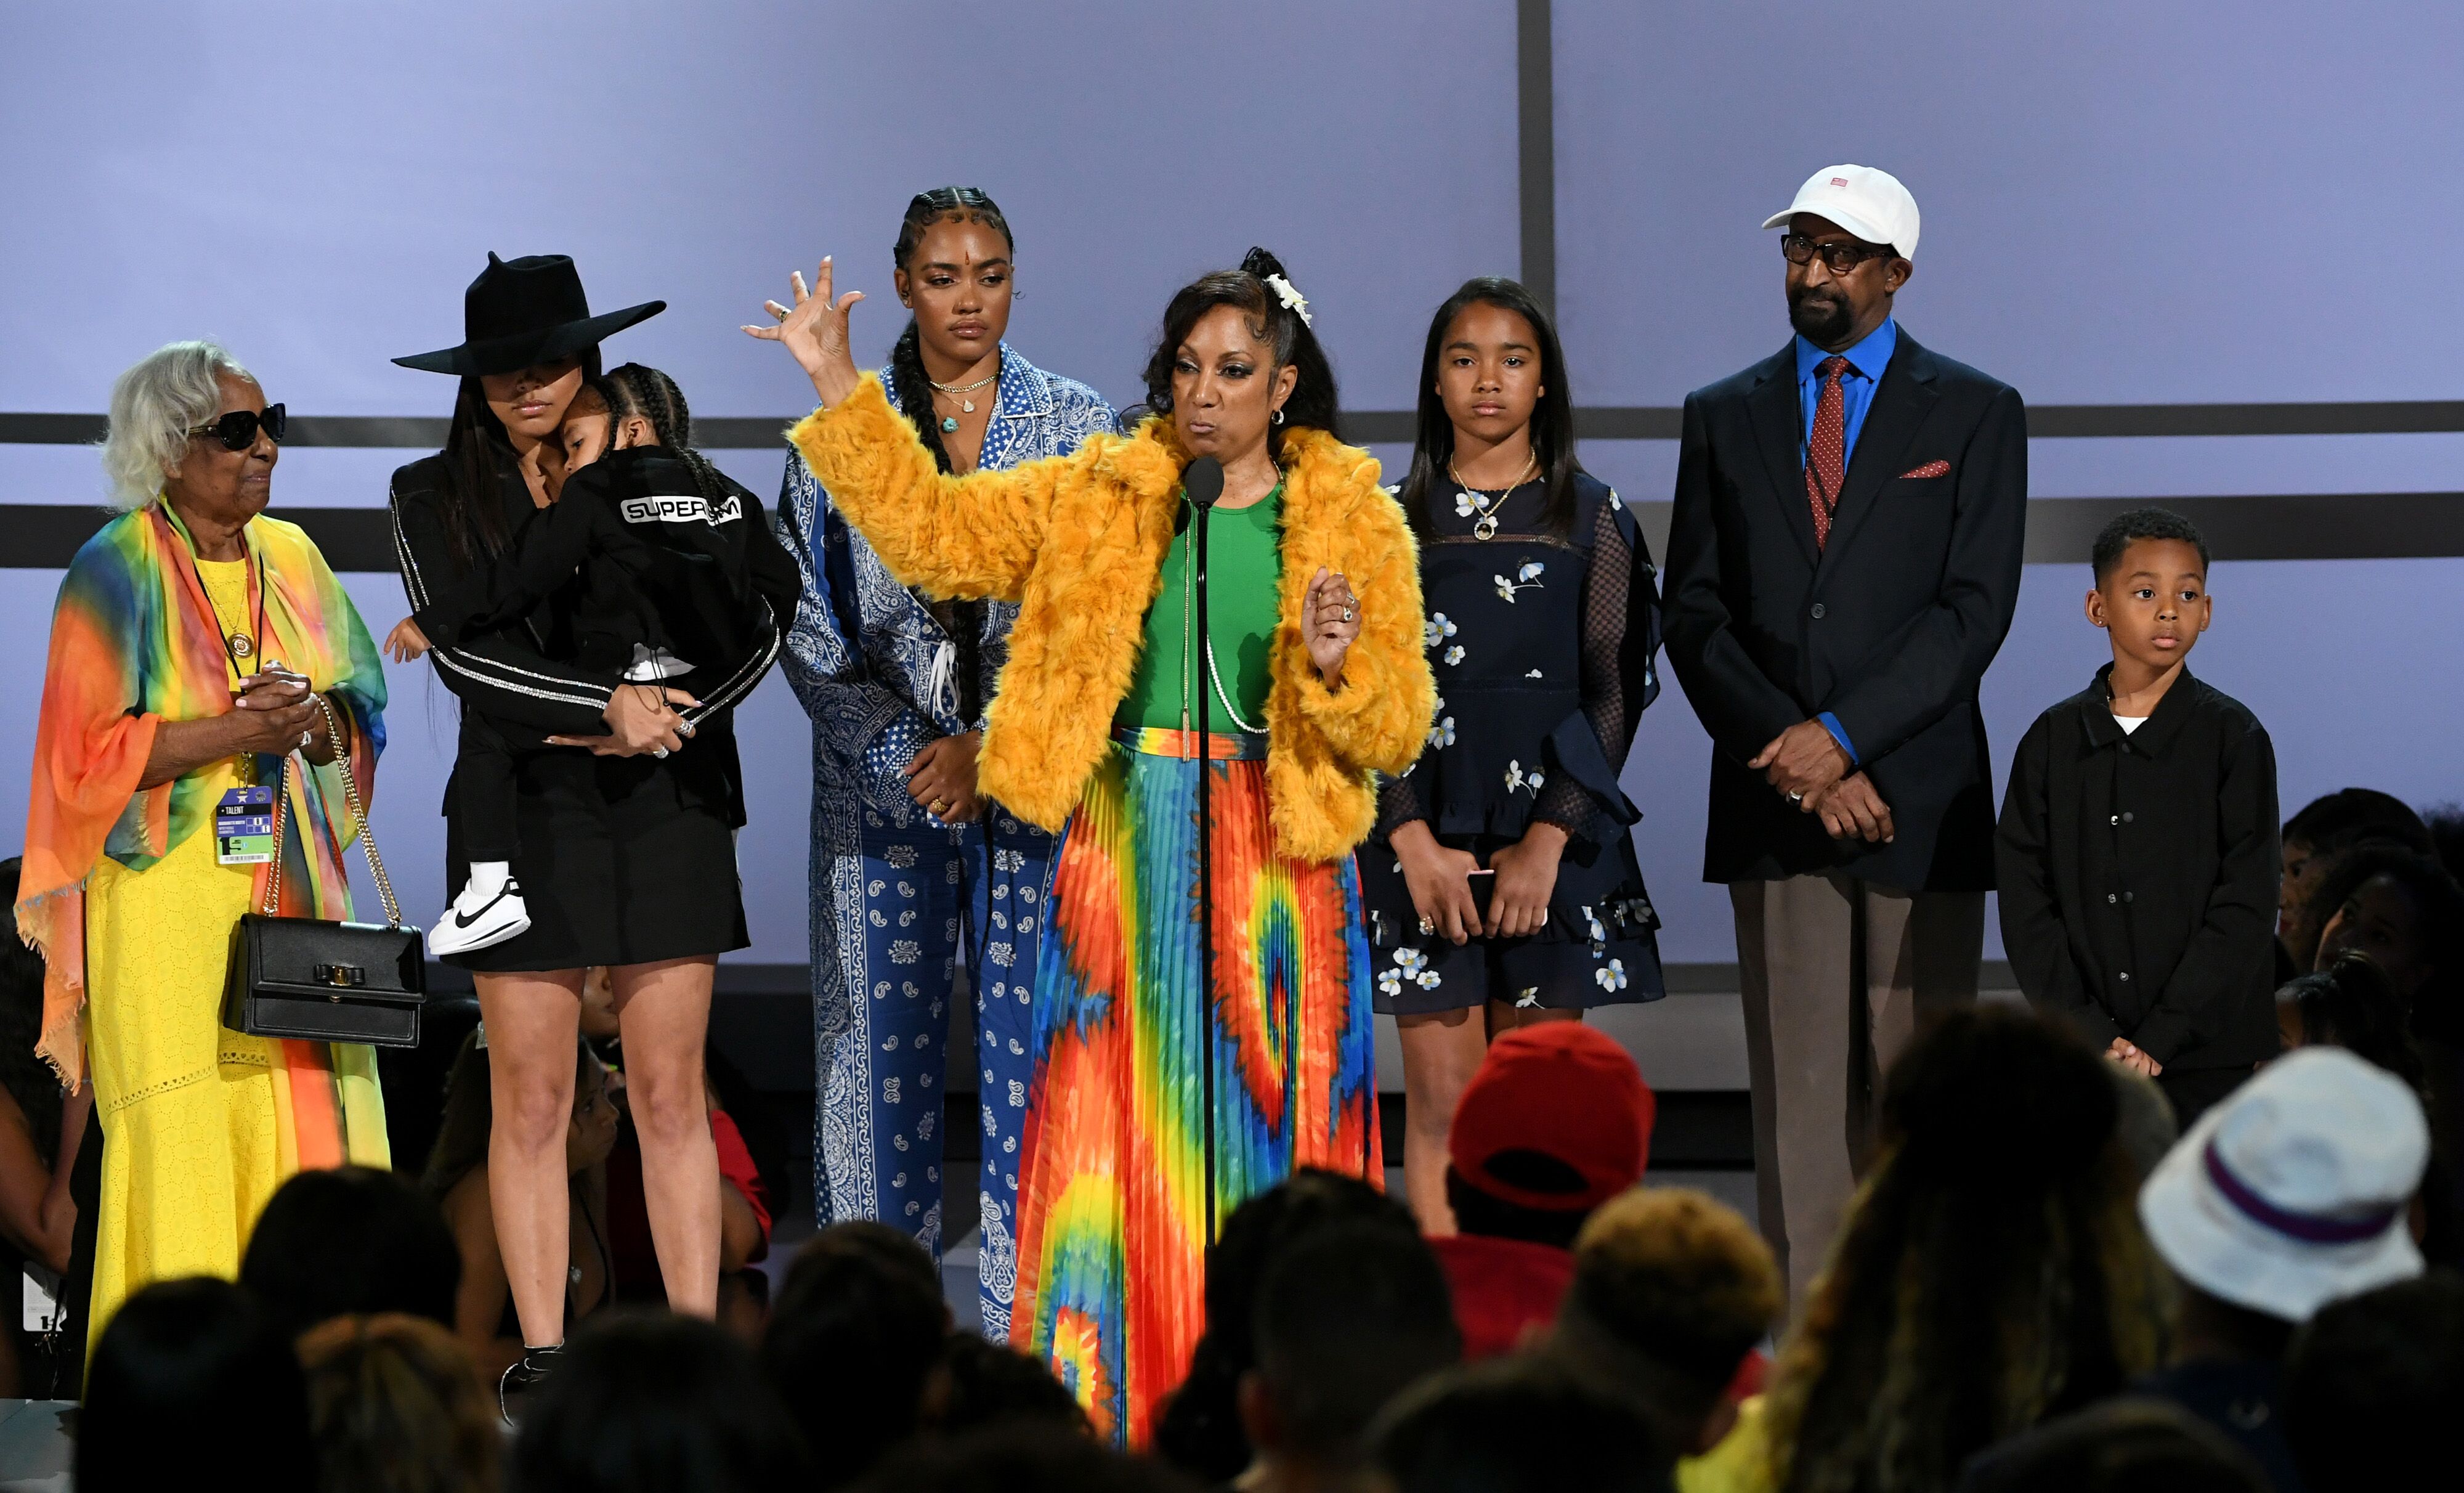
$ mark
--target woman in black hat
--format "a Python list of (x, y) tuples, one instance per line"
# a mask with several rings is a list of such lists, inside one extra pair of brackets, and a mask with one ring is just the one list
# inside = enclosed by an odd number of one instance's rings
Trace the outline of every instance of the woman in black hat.
[(559, 255), (500, 260), (495, 255), (466, 293), (466, 343), (396, 362), (460, 377), (459, 395), (444, 450), (397, 471), (390, 498), (399, 564), (418, 629), (428, 638), (439, 676), (464, 702), (464, 730), (520, 729), (540, 743), (586, 746), (588, 750), (520, 752), (515, 822), (463, 812), (448, 785), (448, 877), (459, 891), (478, 865), (510, 863), (503, 890), (525, 900), (530, 925), (513, 938), (448, 957), (474, 973), (492, 1058), (491, 1205), (526, 1352), (505, 1378), (508, 1392), (537, 1383), (561, 1343), (568, 1257), (565, 1142), (583, 969), (610, 966), (626, 1047), (630, 1105), (642, 1141), (650, 1222), (671, 1307), (707, 1316), (715, 1312), (719, 1183), (703, 1094), (703, 1049), (715, 957), (748, 943), (731, 836), (745, 819), (730, 711), (776, 657), (779, 634), (772, 616), (746, 619), (758, 645), (703, 696), (578, 668), (572, 659), (572, 586), (507, 625), (487, 620), (510, 587), (505, 556), (522, 523), (556, 501), (562, 479), (558, 431), (584, 379), (599, 374), (599, 341), (665, 308), (658, 301), (593, 317), (571, 260)]

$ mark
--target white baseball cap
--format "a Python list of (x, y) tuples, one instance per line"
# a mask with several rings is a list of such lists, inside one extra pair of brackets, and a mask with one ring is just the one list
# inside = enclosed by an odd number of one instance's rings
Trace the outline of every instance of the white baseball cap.
[(1920, 214), (1913, 197), (1897, 178), (1881, 169), (1855, 165), (1839, 165), (1823, 168), (1808, 178), (1788, 209), (1764, 221), (1764, 230), (1783, 227), (1798, 212), (1819, 215), (1869, 243), (1891, 246), (1900, 257), (1912, 261), (1920, 234)]
[(2422, 1107), (2411, 1090), (2392, 1075), (2340, 1048), (2311, 1045), (2277, 1058), (2193, 1125), (2141, 1190), (2138, 1211), (2152, 1244), (2182, 1280), (2218, 1298), (2287, 1320), (2300, 1322), (2330, 1302), (2421, 1274), (2425, 1265), (2409, 1231), (2409, 1204), (2423, 1176), (2430, 1143)]

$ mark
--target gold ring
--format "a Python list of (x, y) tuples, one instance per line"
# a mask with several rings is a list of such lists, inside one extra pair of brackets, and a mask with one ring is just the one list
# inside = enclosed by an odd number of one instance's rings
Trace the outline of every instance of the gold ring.
[(950, 806), (946, 800), (935, 799), (929, 807), (929, 812), (936, 817), (944, 814)]

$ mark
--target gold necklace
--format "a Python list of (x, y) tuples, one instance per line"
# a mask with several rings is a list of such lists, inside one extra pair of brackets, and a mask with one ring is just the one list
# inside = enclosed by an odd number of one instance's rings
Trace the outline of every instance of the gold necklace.
[[(974, 413), (977, 407), (973, 400), (967, 396), (974, 391), (998, 382), (1000, 374), (998, 368), (993, 374), (964, 386), (947, 385), (928, 378), (927, 382), (935, 391), (958, 399), (963, 413)], [(958, 421), (953, 416), (943, 416), (940, 428), (946, 433), (954, 433), (957, 428)]]
[(1528, 455), (1526, 465), (1516, 479), (1491, 500), (1483, 500), (1459, 474), (1450, 457), (1447, 466), (1448, 475), (1458, 485), (1458, 514), (1463, 516), (1477, 516), (1473, 530), (1474, 537), (1481, 541), (1491, 540), (1499, 529), (1498, 511), (1511, 492), (1528, 480), (1537, 470), (1536, 455)]

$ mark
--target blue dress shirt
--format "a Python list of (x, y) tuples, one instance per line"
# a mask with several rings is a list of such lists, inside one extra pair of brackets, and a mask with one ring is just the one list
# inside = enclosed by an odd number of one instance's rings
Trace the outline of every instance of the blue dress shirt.
[[(1877, 386), (1895, 350), (1898, 336), (1895, 319), (1889, 318), (1843, 352), (1849, 364), (1840, 380), (1844, 418), (1843, 467), (1851, 459)], [(1809, 449), (1823, 380), (1816, 370), (1832, 354), (1798, 335), (1794, 341), (1802, 429), (1800, 450), (1801, 461)], [(1853, 765), (1860, 765), (1856, 749), (1836, 716), (1826, 710), (1817, 717), (1847, 754)]]

